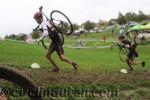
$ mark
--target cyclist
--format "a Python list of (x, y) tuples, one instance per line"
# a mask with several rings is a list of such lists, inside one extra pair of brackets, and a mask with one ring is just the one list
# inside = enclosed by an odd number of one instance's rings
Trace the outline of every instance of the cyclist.
[(49, 21), (45, 21), (44, 22), (43, 17), (42, 7), (40, 7), (38, 12), (34, 14), (34, 17), (35, 21), (40, 25), (36, 28), (39, 29), (42, 31), (42, 36), (39, 38), (41, 39), (46, 36), (50, 36), (50, 37), (52, 41), (47, 51), (46, 57), (50, 62), (53, 66), (54, 67), (51, 71), (59, 72), (58, 71), (60, 70), (58, 66), (52, 58), (51, 56), (54, 51), (56, 51), (60, 59), (65, 62), (72, 65), (73, 67), (73, 71), (76, 71), (77, 69), (77, 64), (64, 56), (64, 53), (63, 44), (60, 38), (61, 38), (59, 34), (61, 34), (57, 32), (53, 26), (52, 22), (48, 20)]
[(137, 44), (133, 43), (130, 41), (126, 39), (125, 40), (125, 36), (119, 36), (119, 40), (121, 43), (123, 47), (128, 48), (129, 52), (128, 52), (126, 61), (130, 69), (128, 70), (132, 71), (133, 69), (132, 65), (140, 64), (144, 67), (145, 66), (145, 62), (143, 61), (139, 62), (135, 61), (135, 57), (138, 57), (138, 53), (136, 49), (137, 48)]

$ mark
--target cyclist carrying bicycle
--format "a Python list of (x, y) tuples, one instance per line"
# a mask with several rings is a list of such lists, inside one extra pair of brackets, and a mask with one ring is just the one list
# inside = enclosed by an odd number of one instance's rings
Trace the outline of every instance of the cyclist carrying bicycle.
[(60, 59), (65, 62), (73, 66), (73, 71), (76, 71), (77, 69), (77, 64), (64, 56), (64, 53), (63, 44), (60, 38), (61, 38), (59, 34), (61, 34), (57, 32), (53, 26), (52, 22), (50, 20), (46, 21), (43, 20), (43, 16), (42, 7), (40, 7), (38, 12), (34, 14), (34, 17), (35, 21), (40, 25), (35, 29), (40, 29), (42, 32), (42, 36), (39, 38), (41, 39), (47, 36), (49, 36), (50, 37), (52, 41), (47, 51), (46, 57), (54, 67), (51, 71), (59, 72), (58, 71), (60, 70), (58, 66), (52, 58), (51, 56), (54, 51), (56, 51)]
[(145, 66), (145, 62), (144, 61), (138, 62), (135, 61), (135, 58), (138, 57), (138, 53), (136, 49), (137, 48), (137, 44), (136, 43), (132, 43), (132, 42), (126, 39), (125, 40), (125, 36), (119, 36), (119, 41), (121, 42), (122, 46), (128, 49), (129, 51), (127, 55), (127, 57), (126, 61), (130, 69), (128, 70), (132, 71), (133, 69), (132, 65), (140, 64), (144, 67)]

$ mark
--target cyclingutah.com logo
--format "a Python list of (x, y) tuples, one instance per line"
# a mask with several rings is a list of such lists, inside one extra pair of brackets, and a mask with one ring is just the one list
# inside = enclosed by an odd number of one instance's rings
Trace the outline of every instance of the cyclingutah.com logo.
[(36, 89), (24, 89), (26, 90), (22, 89), (3, 89), (2, 94), (14, 96), (12, 97), (18, 97), (28, 95), (33, 96), (37, 97), (35, 96), (50, 97), (118, 97), (119, 95), (119, 91), (120, 93), (119, 89), (95, 89), (84, 87), (79, 88), (77, 89), (71, 86), (67, 88), (48, 88), (40, 87)]

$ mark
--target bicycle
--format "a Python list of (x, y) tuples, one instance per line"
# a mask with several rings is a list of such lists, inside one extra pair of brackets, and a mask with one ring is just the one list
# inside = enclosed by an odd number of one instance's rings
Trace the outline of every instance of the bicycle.
[(127, 56), (127, 55), (129, 52), (129, 50), (124, 46), (118, 43), (115, 45), (111, 46), (111, 50), (113, 46), (117, 46), (119, 49), (119, 57), (122, 62), (126, 62)]
[[(0, 65), (0, 78), (3, 79), (7, 80), (16, 84), (22, 88), (23, 88), (24, 91), (28, 93), (27, 94), (31, 100), (42, 100), (42, 96), (40, 95), (40, 91), (38, 90), (38, 86), (33, 83), (31, 79), (26, 76), (18, 71), (18, 70), (2, 65)], [(73, 32), (73, 28), (72, 24), (70, 20), (65, 14), (60, 11), (56, 10), (53, 10), (50, 15), (50, 20), (44, 13), (44, 15), (47, 19), (49, 21), (52, 23), (55, 29), (58, 33), (60, 35), (60, 39), (62, 44), (64, 43), (64, 36), (62, 35), (69, 35)], [(41, 41), (44, 48), (47, 49), (48, 47), (47, 43), (48, 43), (50, 39), (47, 39), (47, 37), (43, 37)]]
[[(50, 18), (48, 18), (43, 12), (43, 14), (46, 18), (49, 22), (50, 21), (57, 32), (60, 36), (61, 43), (63, 46), (64, 42), (64, 35), (68, 35), (67, 36), (72, 34), (73, 30), (73, 26), (69, 18), (62, 12), (58, 10), (53, 10), (50, 14)], [(42, 37), (41, 42), (42, 44), (45, 49), (47, 49), (49, 45), (48, 43), (49, 39), (48, 41), (48, 36), (43, 38)]]
[(127, 38), (129, 39), (138, 45), (148, 45), (150, 42), (150, 23), (146, 24), (147, 25), (143, 24), (145, 25), (141, 24), (143, 25), (139, 24), (135, 26), (133, 27), (132, 27), (125, 33)]

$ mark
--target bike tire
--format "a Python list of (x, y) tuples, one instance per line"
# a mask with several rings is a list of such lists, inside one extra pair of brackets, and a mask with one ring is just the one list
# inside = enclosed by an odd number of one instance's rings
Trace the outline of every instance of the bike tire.
[(126, 62), (128, 52), (127, 48), (123, 47), (120, 47), (119, 53), (119, 57), (122, 62)]
[[(63, 34), (68, 35), (72, 34), (73, 30), (73, 26), (69, 18), (62, 12), (58, 10), (53, 10), (50, 14), (50, 18), (52, 22), (54, 27), (59, 33)], [(57, 13), (64, 17), (68, 22), (66, 23), (68, 23), (70, 28), (68, 29), (70, 29), (69, 32), (62, 32), (57, 26), (54, 21), (56, 20), (53, 18), (54, 13), (55, 15)]]
[(46, 49), (48, 49), (48, 46), (46, 44), (44, 39), (41, 40), (42, 46)]
[[(30, 100), (42, 100), (42, 99), (41, 95), (39, 95), (38, 87), (30, 80), (32, 79), (30, 79), (26, 76), (17, 70), (6, 66), (0, 65), (0, 78), (1, 78), (14, 83), (21, 87), (24, 91), (29, 90), (30, 92), (31, 93), (27, 92), (27, 94), (30, 98)], [(32, 94), (33, 91), (31, 90), (36, 90), (38, 91), (34, 91), (34, 97)]]
[(148, 45), (150, 43), (150, 39), (149, 39), (145, 37), (140, 36), (143, 34), (138, 33), (134, 38), (134, 42), (138, 45)]
[[(47, 45), (46, 40), (45, 42), (45, 38), (44, 37), (41, 41), (43, 47), (47, 50), (50, 44)], [(64, 43), (64, 36), (62, 34), (58, 33), (59, 34), (59, 38), (61, 42), (61, 45), (65, 44)]]

